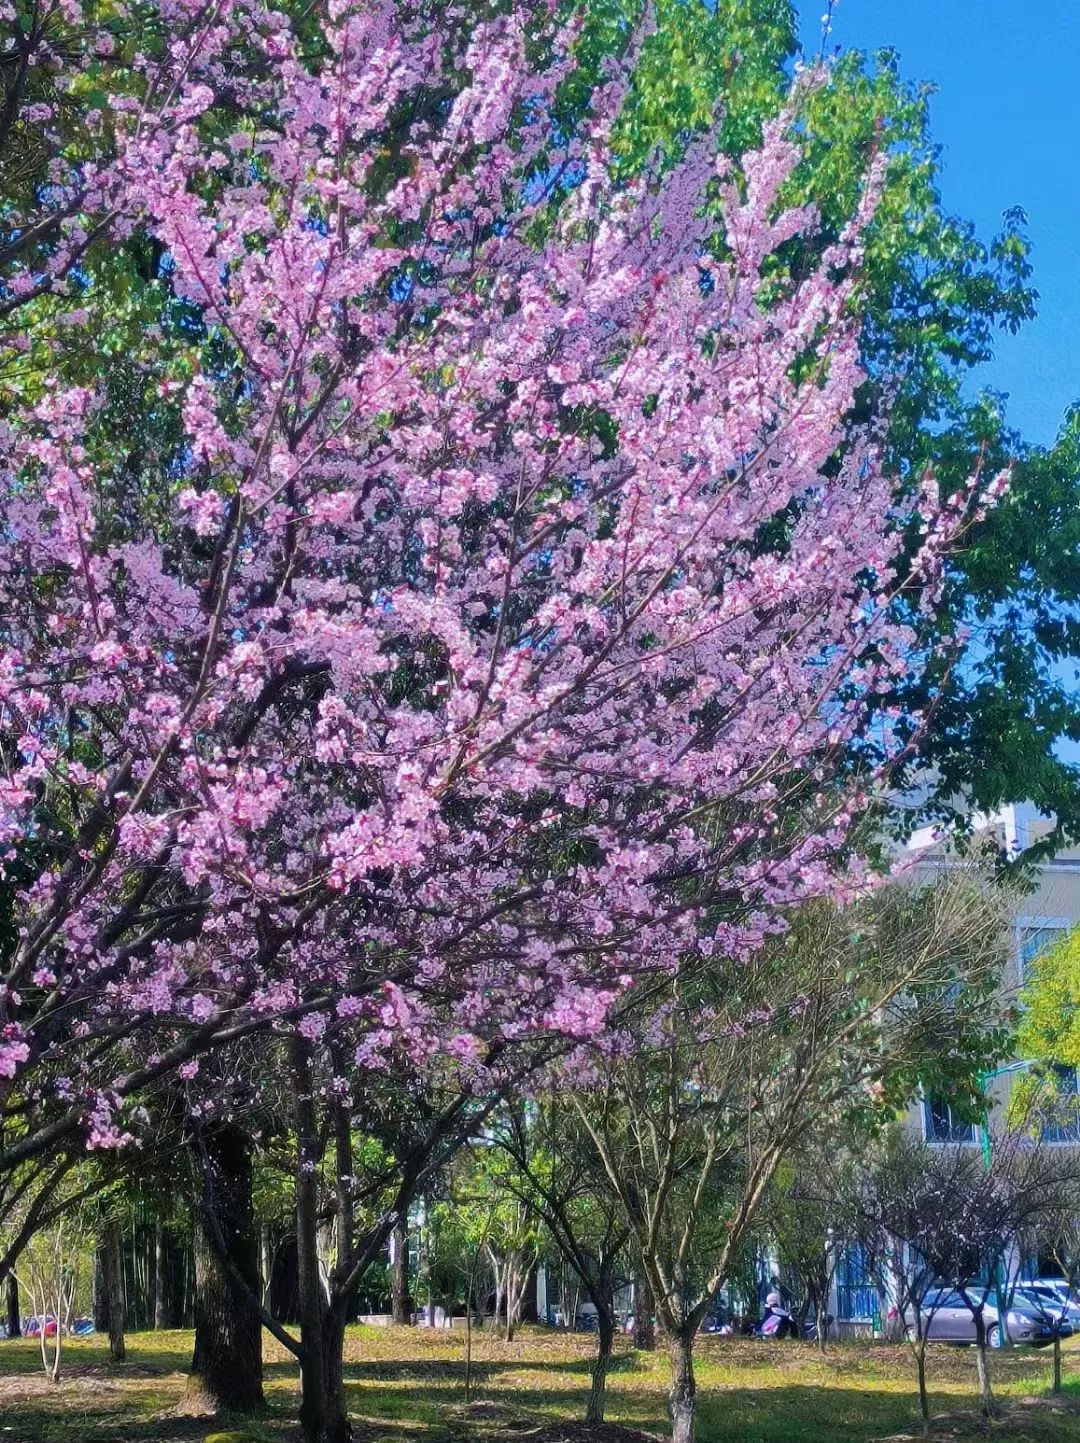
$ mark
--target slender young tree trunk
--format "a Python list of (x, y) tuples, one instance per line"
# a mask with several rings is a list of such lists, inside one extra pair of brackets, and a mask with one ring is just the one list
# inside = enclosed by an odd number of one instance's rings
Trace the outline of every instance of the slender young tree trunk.
[(503, 1312), (503, 1269), (501, 1263), (494, 1252), (490, 1252), (493, 1272), (494, 1290), (493, 1333), (497, 1333)]
[(155, 1272), (157, 1281), (153, 1325), (157, 1331), (168, 1327), (167, 1289), (168, 1285), (168, 1267), (169, 1255), (166, 1247), (164, 1230), (159, 1224), (155, 1230), (154, 1240), (155, 1258)]
[[(232, 1279), (210, 1237), (210, 1221), (203, 1215), (196, 1230), (196, 1284), (194, 1352), (186, 1395), (188, 1403), (197, 1403), (200, 1411), (253, 1413), (263, 1408), (261, 1322), (249, 1297)], [(206, 1136), (204, 1199), (232, 1264), (256, 1296), (259, 1288), (258, 1237), (253, 1205), (253, 1160), (250, 1140), (241, 1128), (224, 1124)]]
[(273, 1255), (270, 1228), (264, 1224), (260, 1229), (259, 1241), (260, 1273), (260, 1297), (263, 1305), (268, 1311), (272, 1311), (271, 1304), (271, 1299), (273, 1264)]
[(430, 1198), (425, 1197), (423, 1205), (423, 1222), (421, 1236), (420, 1272), (422, 1281), (422, 1289), (426, 1299), (426, 1309), (427, 1327), (434, 1328), (435, 1323), (435, 1308), (433, 1274), (434, 1254), (432, 1231), (432, 1204)]
[(146, 1249), (140, 1245), (140, 1229), (133, 1227), (131, 1237), (131, 1247), (125, 1259), (125, 1265), (130, 1257), (130, 1269), (131, 1287), (127, 1294), (128, 1314), (133, 1331), (142, 1331), (144, 1324), (148, 1291), (148, 1275)]
[(399, 1220), (392, 1233), (394, 1255), (392, 1281), (392, 1321), (398, 1325), (406, 1325), (411, 1321), (408, 1306), (408, 1243), (407, 1230), (403, 1220)]
[(925, 1340), (922, 1340), (916, 1350), (917, 1377), (920, 1413), (922, 1424), (923, 1437), (929, 1438), (931, 1429), (930, 1412), (926, 1378), (926, 1357)]
[(103, 1238), (103, 1315), (105, 1329), (108, 1333), (110, 1360), (115, 1363), (123, 1362), (126, 1356), (125, 1335), (125, 1315), (122, 1240), (118, 1224), (110, 1221), (105, 1228)]
[(824, 1354), (827, 1349), (827, 1308), (820, 1295), (816, 1298), (815, 1315), (815, 1321), (818, 1350)]
[(506, 1318), (505, 1339), (508, 1344), (513, 1342), (517, 1323), (519, 1275), (516, 1265), (508, 1262), (505, 1295)]
[(975, 1315), (975, 1332), (976, 1368), (980, 1400), (980, 1410), (986, 1418), (994, 1416), (995, 1407), (991, 1384), (987, 1348), (985, 1318), (981, 1310)]
[(6, 1280), (6, 1312), (7, 1332), (9, 1338), (18, 1338), (22, 1336), (20, 1307), (20, 1301), (18, 1281), (14, 1273), (9, 1271)]
[(585, 1416), (586, 1423), (602, 1423), (604, 1419), (606, 1392), (606, 1382), (612, 1358), (615, 1328), (613, 1312), (606, 1303), (597, 1309), (597, 1353), (592, 1366), (591, 1381)]
[(1055, 1330), (1053, 1342), (1053, 1369), (1052, 1392), (1055, 1396), (1062, 1392), (1061, 1347), (1059, 1331)]
[(145, 1324), (148, 1330), (155, 1328), (158, 1311), (158, 1299), (161, 1287), (157, 1242), (159, 1230), (155, 1225), (151, 1230), (145, 1245), (146, 1263), (146, 1315)]
[(694, 1443), (696, 1390), (692, 1352), (693, 1338), (684, 1329), (670, 1335), (669, 1339), (672, 1379), (669, 1396), (672, 1427), (672, 1443)]

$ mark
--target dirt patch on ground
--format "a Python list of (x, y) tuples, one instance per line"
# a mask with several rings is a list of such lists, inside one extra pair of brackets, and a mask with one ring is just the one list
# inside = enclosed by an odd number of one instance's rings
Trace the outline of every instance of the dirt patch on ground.
[(53, 1399), (71, 1396), (83, 1397), (98, 1394), (118, 1394), (122, 1392), (121, 1385), (105, 1378), (89, 1376), (65, 1376), (56, 1384), (43, 1375), (28, 1375), (0, 1376), (0, 1398), (8, 1401), (27, 1400), (39, 1397)]
[[(1032, 1415), (1080, 1416), (1080, 1401), (1062, 1396), (1039, 1396), (1027, 1395), (999, 1402), (997, 1415), (988, 1421), (975, 1411), (935, 1414), (932, 1420), (932, 1436), (936, 1439), (961, 1439), (975, 1437), (992, 1438), (997, 1434), (1004, 1433), (1012, 1436), (1027, 1423), (1032, 1422)], [(922, 1443), (922, 1433), (906, 1432), (883, 1437), (876, 1443)]]
[(482, 1399), (453, 1409), (448, 1420), (452, 1438), (463, 1443), (527, 1443), (657, 1443), (658, 1436), (616, 1424), (593, 1424), (570, 1420), (556, 1422), (527, 1416), (498, 1401)]
[(594, 1424), (567, 1422), (553, 1425), (546, 1425), (535, 1431), (506, 1436), (522, 1440), (529, 1439), (531, 1443), (657, 1443), (659, 1435), (649, 1434), (619, 1425), (609, 1424)]

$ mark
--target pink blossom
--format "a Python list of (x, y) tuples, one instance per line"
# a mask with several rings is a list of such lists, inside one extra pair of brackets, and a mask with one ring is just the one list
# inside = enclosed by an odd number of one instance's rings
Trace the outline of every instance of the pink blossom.
[[(177, 1039), (297, 1031), (316, 1051), (339, 1043), (359, 1068), (452, 1068), (467, 1078), (489, 1053), (552, 1032), (577, 1040), (601, 1037), (627, 988), (692, 956), (746, 959), (808, 898), (849, 896), (868, 884), (852, 838), (901, 748), (889, 700), (931, 660), (893, 603), (906, 535), (922, 535), (910, 565), (912, 606), (934, 607), (944, 558), (973, 506), (971, 487), (943, 502), (932, 481), (900, 503), (878, 445), (849, 426), (864, 381), (857, 297), (863, 238), (882, 187), (874, 165), (848, 224), (826, 237), (814, 212), (782, 200), (800, 153), (788, 111), (772, 119), (736, 175), (704, 133), (676, 166), (616, 179), (609, 161), (628, 73), (615, 64), (594, 91), (572, 153), (581, 163), (555, 205), (547, 192), (556, 96), (577, 63), (577, 21), (561, 28), (546, 0), (515, 0), (472, 27), (437, 5), (415, 30), (394, 0), (332, 7), (317, 58), (280, 9), (226, 5), (193, 31), (187, 0), (160, 8), (164, 58), (140, 57), (138, 96), (121, 84), (108, 102), (108, 153), (75, 162), (58, 148), (35, 204), (55, 218), (47, 242), (4, 262), (2, 295), (13, 308), (41, 291), (75, 325), (79, 257), (98, 224), (119, 240), (138, 231), (167, 257), (168, 286), (193, 317), (181, 347), (168, 326), (149, 328), (131, 365), (173, 446), (165, 457), (115, 434), (110, 386), (72, 386), (58, 325), (33, 333), (46, 375), (5, 413), (0, 478), (0, 610), (7, 628), (0, 663), (0, 849), (23, 870), (11, 960), (0, 1077), (32, 1069), (39, 1036), (95, 1146), (120, 1146), (128, 1067), (94, 1040), (115, 1030), (141, 1061), (173, 1057)], [(851, 786), (840, 760), (873, 721), (884, 753), (876, 773)], [(774, 258), (802, 236), (808, 264), (792, 277)], [(381, 137), (392, 123), (400, 162), (387, 182)], [(760, 545), (782, 523), (783, 549)]]
[(7, 1024), (0, 1032), (0, 1077), (14, 1078), (20, 1065), (29, 1059), (30, 1048), (17, 1024)]

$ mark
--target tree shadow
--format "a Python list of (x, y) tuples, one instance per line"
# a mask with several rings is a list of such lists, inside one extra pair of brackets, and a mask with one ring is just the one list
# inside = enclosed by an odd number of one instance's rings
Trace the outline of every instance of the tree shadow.
[[(536, 1341), (474, 1360), (471, 1377), (473, 1408), (464, 1407), (464, 1354), (422, 1339), (376, 1339), (363, 1335), (352, 1340), (354, 1351), (370, 1346), (373, 1356), (351, 1358), (345, 1369), (349, 1405), (363, 1443), (512, 1443), (549, 1424), (578, 1421), (583, 1415), (591, 1360), (588, 1354), (543, 1356)], [(894, 1443), (919, 1436), (914, 1389), (902, 1349), (854, 1347), (826, 1355), (778, 1352), (765, 1360), (737, 1346), (703, 1353), (699, 1390), (699, 1443)], [(137, 1336), (129, 1340), (131, 1362), (111, 1367), (104, 1342), (84, 1340), (70, 1350), (68, 1371), (59, 1389), (45, 1384), (34, 1344), (0, 1344), (0, 1435), (25, 1443), (197, 1443), (214, 1430), (203, 1420), (172, 1417), (190, 1358), (190, 1334)], [(995, 1443), (1075, 1443), (1080, 1436), (1080, 1381), (1069, 1379), (1063, 1401), (1046, 1395), (1044, 1361), (1027, 1353), (1001, 1359), (998, 1374), (1004, 1418), (991, 1429)], [(667, 1371), (662, 1357), (623, 1351), (609, 1377), (608, 1416), (614, 1423), (665, 1437)], [(941, 1438), (985, 1437), (973, 1386), (967, 1391), (969, 1356), (951, 1351), (937, 1356), (938, 1388), (931, 1377), (931, 1402)], [(299, 1383), (294, 1361), (279, 1355), (266, 1361), (268, 1412), (257, 1423), (256, 1436), (277, 1440), (294, 1439)], [(722, 1367), (722, 1381), (709, 1373)], [(417, 1353), (401, 1356), (411, 1343)]]

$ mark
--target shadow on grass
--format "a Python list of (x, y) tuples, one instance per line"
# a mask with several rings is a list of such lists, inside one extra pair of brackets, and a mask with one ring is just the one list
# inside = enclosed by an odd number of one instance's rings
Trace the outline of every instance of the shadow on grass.
[[(361, 1443), (507, 1443), (524, 1438), (524, 1426), (580, 1419), (583, 1410), (590, 1363), (588, 1353), (568, 1357), (538, 1337), (474, 1360), (472, 1398), (492, 1401), (490, 1414), (464, 1409), (464, 1350), (429, 1338), (364, 1334), (350, 1338), (351, 1348), (375, 1355), (350, 1360), (345, 1369), (349, 1402)], [(760, 1355), (738, 1347), (710, 1349), (701, 1359), (699, 1443), (881, 1443), (917, 1435), (913, 1385), (901, 1349), (866, 1347), (838, 1349), (824, 1360), (798, 1351)], [(204, 1420), (171, 1417), (190, 1357), (191, 1334), (141, 1335), (130, 1340), (130, 1363), (112, 1368), (104, 1344), (88, 1339), (70, 1348), (67, 1378), (58, 1389), (45, 1384), (34, 1344), (0, 1344), (0, 1443), (9, 1436), (16, 1443), (197, 1443), (215, 1430)], [(989, 1432), (995, 1443), (1075, 1443), (1080, 1437), (1080, 1384), (1069, 1382), (1066, 1401), (1017, 1396), (1024, 1388), (1041, 1394), (1046, 1382), (1044, 1362), (1029, 1355), (1014, 1355), (1000, 1369), (1005, 1418)], [(664, 1357), (621, 1353), (609, 1380), (608, 1415), (610, 1421), (664, 1437), (667, 1370)], [(941, 1372), (931, 1401), (941, 1439), (986, 1436), (976, 1408), (970, 1355), (948, 1352), (934, 1360)], [(296, 1438), (297, 1376), (295, 1364), (276, 1355), (265, 1366), (269, 1412), (254, 1425), (254, 1437), (277, 1443)]]

